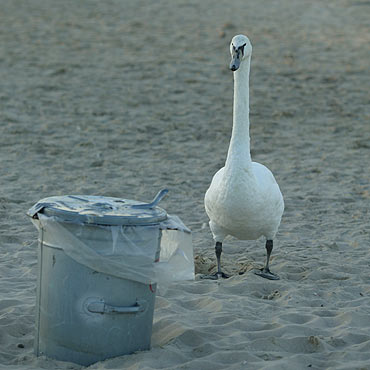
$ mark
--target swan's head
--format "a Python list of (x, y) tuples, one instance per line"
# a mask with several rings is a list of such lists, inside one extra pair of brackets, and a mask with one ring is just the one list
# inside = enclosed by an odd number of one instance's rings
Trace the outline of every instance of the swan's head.
[(247, 36), (241, 35), (237, 35), (233, 37), (233, 38), (230, 45), (230, 51), (232, 59), (230, 63), (230, 68), (232, 71), (236, 71), (240, 66), (243, 60), (251, 56), (252, 52), (252, 46)]

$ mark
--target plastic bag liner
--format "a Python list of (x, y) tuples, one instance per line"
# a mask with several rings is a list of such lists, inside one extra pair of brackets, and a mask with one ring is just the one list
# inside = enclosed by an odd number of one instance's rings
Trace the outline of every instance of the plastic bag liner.
[[(188, 280), (194, 280), (194, 264), (191, 232), (176, 215), (167, 215), (167, 219), (156, 224), (150, 225), (101, 225), (69, 222), (56, 216), (47, 216), (42, 213), (37, 213), (37, 218), (32, 218), (33, 223), (39, 231), (40, 242), (51, 247), (62, 249), (64, 253), (77, 262), (88, 267), (93, 270), (121, 278), (137, 281), (146, 284), (158, 283), (165, 285), (175, 281)], [(160, 240), (160, 248), (158, 251), (158, 240)]]

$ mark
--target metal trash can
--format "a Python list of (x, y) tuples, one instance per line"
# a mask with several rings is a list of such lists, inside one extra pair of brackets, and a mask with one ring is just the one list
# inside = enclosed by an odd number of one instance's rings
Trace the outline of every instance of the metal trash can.
[(159, 263), (161, 235), (161, 222), (167, 222), (167, 213), (156, 205), (166, 191), (161, 191), (151, 204), (118, 198), (87, 196), (64, 196), (47, 198), (39, 202), (29, 210), (28, 214), (39, 231), (38, 261), (39, 265), (37, 292), (35, 354), (48, 356), (59, 360), (74, 362), (85, 366), (104, 359), (150, 348), (156, 287), (156, 275), (155, 266)]

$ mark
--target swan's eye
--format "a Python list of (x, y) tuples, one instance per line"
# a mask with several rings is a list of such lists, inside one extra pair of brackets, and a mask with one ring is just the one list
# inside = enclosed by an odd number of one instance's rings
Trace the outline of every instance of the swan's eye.
[(244, 44), (239, 48), (242, 52), (243, 57), (244, 55), (244, 48), (246, 45), (246, 43)]

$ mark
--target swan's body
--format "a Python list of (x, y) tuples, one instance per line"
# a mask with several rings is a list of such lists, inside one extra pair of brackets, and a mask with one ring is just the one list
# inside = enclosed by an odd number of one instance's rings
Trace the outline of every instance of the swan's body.
[(252, 48), (247, 37), (239, 35), (233, 38), (230, 49), (233, 59), (230, 67), (234, 72), (234, 95), (233, 130), (225, 166), (215, 174), (205, 196), (205, 208), (210, 220), (210, 226), (216, 245), (216, 252), (218, 263), (218, 272), (215, 277), (222, 274), (220, 267), (220, 257), (222, 249), (222, 243), (225, 237), (230, 235), (242, 240), (255, 240), (262, 236), (266, 237), (267, 262), (265, 267), (260, 275), (274, 280), (278, 277), (270, 272), (268, 264), (272, 246), (272, 241), (278, 229), (284, 209), (284, 201), (278, 185), (271, 171), (263, 165), (256, 162), (252, 162), (250, 154), (249, 123), (249, 79), (250, 63)]
[(252, 162), (249, 171), (240, 167), (240, 174), (233, 176), (228, 176), (225, 167), (219, 170), (215, 175), (205, 197), (205, 201), (206, 211), (210, 219), (210, 227), (216, 241), (222, 242), (226, 236), (230, 235), (242, 240), (255, 240), (264, 235), (268, 239), (273, 239), (277, 231), (284, 206), (282, 196), (278, 186), (271, 172), (264, 166), (256, 162)]

